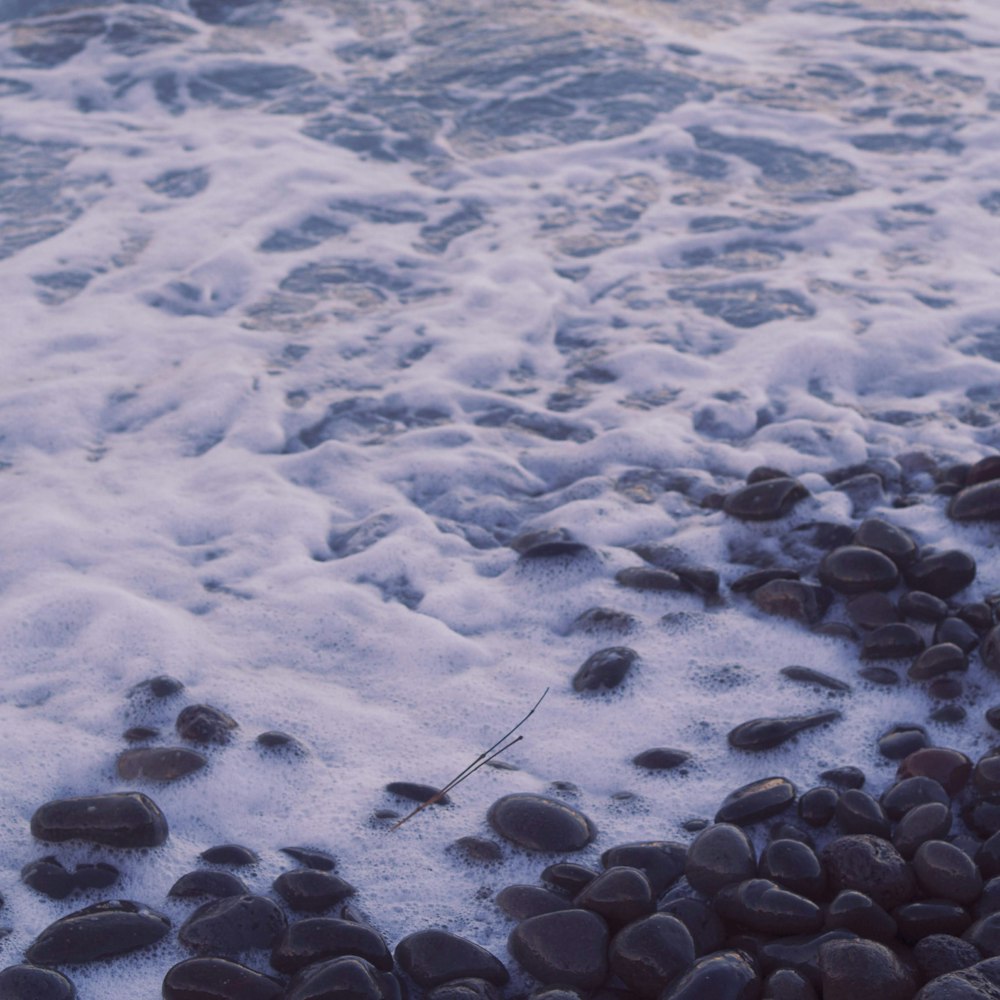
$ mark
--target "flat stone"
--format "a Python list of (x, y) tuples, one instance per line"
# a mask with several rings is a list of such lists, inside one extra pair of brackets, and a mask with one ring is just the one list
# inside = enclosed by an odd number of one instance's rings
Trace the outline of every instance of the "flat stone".
[(255, 739), (255, 743), (261, 751), (269, 753), (273, 756), (296, 757), (304, 757), (308, 752), (306, 746), (294, 736), (282, 731), (270, 730), (259, 734)]
[(309, 965), (337, 957), (355, 956), (363, 959), (380, 971), (390, 971), (393, 967), (393, 958), (384, 940), (375, 929), (367, 925), (336, 918), (314, 917), (295, 921), (287, 926), (272, 950), (270, 963), (273, 968), (283, 973), (292, 974)]
[(928, 935), (938, 933), (960, 935), (969, 929), (972, 919), (967, 910), (959, 904), (949, 900), (939, 899), (918, 899), (897, 907), (893, 912), (893, 916), (897, 923), (899, 939), (911, 946)]
[(603, 984), (608, 974), (607, 956), (609, 937), (607, 923), (596, 914), (585, 910), (573, 909), (532, 917), (522, 922), (509, 934), (508, 945), (510, 953), (527, 973), (543, 984), (558, 984), (592, 991)]
[(543, 852), (559, 852), (580, 850), (592, 841), (596, 833), (595, 827), (585, 815), (560, 801), (530, 793), (514, 793), (497, 800), (489, 809), (487, 819), (492, 828), (501, 836), (527, 850)]
[(929, 738), (926, 732), (922, 727), (911, 724), (902, 724), (893, 728), (880, 736), (878, 740), (878, 747), (882, 755), (891, 760), (902, 760), (910, 754), (929, 745)]
[(713, 900), (714, 909), (724, 918), (756, 932), (773, 936), (784, 936), (794, 933), (810, 933), (820, 931), (824, 922), (823, 913), (813, 901), (790, 891), (767, 879), (757, 878), (723, 886)]
[(612, 941), (609, 951), (609, 967), (634, 994), (646, 1000), (655, 1000), (669, 982), (692, 966), (695, 959), (694, 941), (687, 927), (679, 920), (667, 914), (658, 913), (636, 921), (619, 931)]
[(962, 590), (976, 578), (976, 562), (966, 553), (959, 550), (947, 550), (921, 556), (906, 569), (906, 579), (911, 588), (929, 593), (943, 599), (948, 599)]
[(864, 520), (858, 528), (853, 537), (854, 544), (877, 550), (889, 557), (898, 567), (903, 568), (915, 560), (918, 554), (917, 545), (911, 536), (902, 529), (882, 519), (872, 517)]
[(782, 477), (752, 483), (735, 490), (726, 495), (722, 508), (724, 512), (739, 519), (751, 521), (773, 520), (787, 515), (799, 501), (809, 496), (808, 490), (796, 480), (791, 478)]
[(336, 859), (328, 852), (314, 848), (295, 846), (279, 848), (280, 851), (306, 867), (322, 871), (333, 871), (336, 866)]
[(727, 795), (715, 817), (715, 823), (732, 823), (738, 825), (748, 825), (780, 813), (794, 803), (796, 796), (795, 786), (785, 777), (775, 776), (757, 780), (740, 787)]
[(441, 794), (441, 790), (431, 785), (401, 781), (387, 783), (385, 790), (389, 793), (414, 802), (422, 804), (434, 798), (434, 805), (448, 805), (452, 801), (447, 794)]
[[(542, 881), (572, 895), (576, 894), (600, 873), (577, 863), (560, 861), (546, 866), (542, 871), (539, 876)], [(606, 868), (610, 866), (605, 862)]]
[(678, 574), (669, 570), (645, 567), (629, 567), (616, 573), (615, 579), (618, 584), (627, 588), (645, 591), (684, 591), (689, 589)]
[(31, 965), (22, 964), (8, 967), (0, 971), (0, 1000), (76, 1000), (76, 991), (71, 981), (55, 970), (39, 968)]
[(194, 773), (206, 766), (208, 762), (206, 757), (196, 751), (185, 748), (163, 747), (147, 747), (124, 750), (117, 758), (116, 767), (119, 776), (124, 780), (145, 780), (165, 783), (175, 781)]
[(24, 953), (29, 962), (40, 965), (76, 965), (113, 957), (146, 947), (162, 939), (169, 932), (170, 922), (167, 917), (142, 904), (126, 900), (112, 900), (98, 903), (62, 917), (44, 930)]
[(952, 497), (948, 506), (948, 514), (954, 521), (993, 521), (1000, 520), (1000, 481), (994, 479), (965, 487)]
[(379, 971), (363, 959), (351, 956), (344, 956), (306, 967), (295, 975), (283, 996), (283, 1000), (330, 1000), (335, 997), (350, 1000), (401, 1000), (402, 992), (398, 981), (392, 973)]
[(627, 647), (610, 647), (594, 653), (587, 659), (574, 676), (572, 683), (573, 689), (578, 692), (608, 690), (618, 688), (630, 673), (639, 658), (635, 651)]
[(545, 528), (528, 531), (517, 536), (510, 542), (510, 546), (524, 559), (552, 558), (578, 555), (589, 551), (588, 547), (576, 539), (567, 528), (558, 527), (556, 528)]
[(77, 865), (75, 872), (70, 872), (55, 858), (50, 856), (26, 864), (21, 871), (21, 879), (27, 885), (50, 898), (61, 899), (76, 891), (108, 888), (118, 881), (120, 874), (117, 868), (106, 863), (86, 864)]
[(832, 841), (823, 848), (821, 855), (833, 891), (855, 890), (866, 894), (888, 912), (909, 901), (916, 892), (917, 884), (912, 869), (891, 843), (875, 835), (862, 834), (843, 836)]
[(507, 969), (495, 956), (474, 942), (442, 930), (426, 929), (406, 936), (397, 945), (394, 951), (396, 962), (418, 986), (428, 989), (456, 979), (479, 978), (503, 987), (509, 980)]
[(500, 861), (504, 853), (499, 844), (486, 838), (467, 836), (456, 840), (449, 845), (447, 850), (468, 862), (476, 864), (491, 864)]
[(223, 898), (248, 894), (249, 890), (245, 883), (231, 873), (205, 869), (198, 869), (181, 876), (168, 891), (169, 896), (175, 898)]
[(163, 982), (162, 993), (164, 1000), (279, 1000), (283, 995), (283, 986), (278, 981), (230, 960), (215, 957), (185, 959), (168, 970)]
[(968, 668), (968, 659), (965, 652), (954, 643), (938, 643), (927, 648), (919, 655), (908, 670), (908, 676), (913, 680), (920, 681), (931, 680), (949, 672), (965, 672)]
[(673, 770), (688, 762), (691, 758), (691, 754), (682, 750), (663, 747), (654, 747), (641, 752), (632, 759), (632, 763), (641, 768), (654, 771)]
[(727, 738), (730, 745), (736, 749), (755, 751), (770, 749), (780, 745), (802, 732), (841, 718), (841, 713), (835, 709), (806, 716), (796, 716), (781, 718), (763, 718), (751, 720), (741, 724), (730, 731)]
[(899, 573), (896, 564), (886, 555), (874, 549), (851, 545), (835, 549), (827, 554), (820, 563), (818, 575), (822, 583), (843, 594), (860, 594), (870, 591), (889, 591), (898, 583)]
[(273, 888), (285, 901), (292, 910), (299, 912), (319, 913), (324, 911), (355, 893), (355, 888), (337, 875), (325, 871), (304, 868), (282, 873), (273, 881)]
[(799, 580), (801, 575), (797, 570), (790, 568), (774, 568), (755, 570), (738, 577), (730, 585), (730, 589), (735, 593), (751, 593), (765, 584), (777, 580)]
[(237, 844), (224, 844), (214, 846), (205, 850), (198, 857), (207, 863), (237, 867), (248, 867), (257, 864), (260, 859), (256, 852), (246, 846)]
[(828, 690), (845, 693), (851, 691), (851, 686), (845, 682), (817, 670), (803, 666), (792, 665), (781, 668), (779, 673), (789, 679), (801, 683), (811, 684)]
[(180, 928), (178, 934), (181, 943), (199, 953), (215, 954), (227, 957), (258, 948), (271, 950), (286, 927), (286, 918), (278, 906), (270, 899), (250, 894), (213, 900), (197, 908)]
[(181, 738), (193, 742), (204, 744), (228, 744), (234, 730), (238, 728), (238, 723), (230, 716), (221, 710), (210, 705), (196, 704), (185, 707), (179, 714), (176, 721), (176, 729)]
[(844, 832), (850, 834), (872, 834), (886, 838), (890, 837), (891, 827), (888, 818), (879, 802), (862, 789), (850, 789), (843, 792), (838, 801), (835, 812), (836, 821)]
[(56, 800), (46, 803), (35, 812), (31, 820), (31, 832), (39, 840), (54, 842), (80, 840), (116, 847), (132, 848), (155, 847), (164, 843), (168, 835), (167, 822), (158, 806), (141, 792), (124, 792)]
[(918, 655), (925, 649), (924, 637), (913, 627), (905, 623), (892, 623), (880, 627), (867, 634), (863, 640), (860, 656), (863, 660), (908, 659)]
[(751, 961), (743, 952), (736, 950), (725, 950), (699, 958), (688, 971), (671, 983), (661, 995), (661, 1000), (748, 1000), (753, 1000), (759, 995), (760, 981)]

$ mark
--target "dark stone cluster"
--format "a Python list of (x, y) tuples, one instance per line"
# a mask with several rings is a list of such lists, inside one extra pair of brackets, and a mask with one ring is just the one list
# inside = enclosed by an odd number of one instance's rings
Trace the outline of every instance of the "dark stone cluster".
[(510, 885), (496, 895), (497, 906), (517, 924), (508, 937), (510, 954), (537, 983), (531, 1000), (633, 1000), (964, 1000), (1000, 996), (1000, 753), (989, 753), (976, 763), (956, 749), (922, 746), (900, 759), (896, 781), (877, 797), (865, 789), (865, 774), (852, 766), (825, 771), (819, 784), (800, 794), (786, 777), (768, 777), (734, 790), (689, 846), (669, 840), (622, 844), (602, 852), (600, 870), (564, 859), (542, 869), (538, 885)]

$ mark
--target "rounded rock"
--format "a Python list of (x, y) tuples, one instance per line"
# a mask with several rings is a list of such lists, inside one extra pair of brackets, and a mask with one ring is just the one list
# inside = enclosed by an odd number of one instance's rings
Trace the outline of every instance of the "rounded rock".
[(954, 495), (948, 504), (948, 514), (954, 521), (993, 521), (1000, 520), (1000, 481), (994, 479), (968, 486)]
[(910, 535), (902, 529), (881, 519), (875, 517), (864, 519), (853, 536), (853, 544), (877, 550), (890, 558), (898, 567), (905, 567), (917, 557), (918, 551), (916, 543)]
[(293, 974), (309, 965), (335, 958), (349, 956), (360, 957), (380, 971), (390, 971), (393, 966), (393, 958), (385, 942), (375, 929), (367, 925), (334, 918), (314, 917), (296, 921), (287, 926), (272, 950), (270, 961), (272, 967), (282, 973)]
[(948, 550), (921, 556), (907, 568), (905, 575), (908, 583), (914, 589), (926, 592), (942, 599), (948, 599), (962, 590), (975, 579), (976, 565), (971, 556), (959, 550)]
[(394, 951), (396, 961), (404, 972), (420, 987), (429, 989), (457, 979), (472, 978), (482, 979), (499, 986), (505, 985), (510, 980), (506, 967), (492, 954), (477, 944), (452, 933), (437, 929), (427, 929), (409, 934), (398, 943)]
[(767, 1000), (818, 1000), (816, 992), (809, 980), (794, 969), (776, 969), (765, 980), (762, 996)]
[(22, 964), (8, 967), (0, 971), (0, 1000), (76, 1000), (76, 991), (71, 981), (55, 970), (39, 968), (31, 965)]
[(379, 971), (361, 958), (346, 956), (308, 966), (295, 975), (283, 996), (283, 1000), (330, 1000), (335, 997), (353, 1000), (401, 1000), (402, 994), (398, 981), (392, 973)]
[(179, 714), (176, 720), (176, 729), (181, 738), (193, 742), (204, 744), (224, 744), (230, 741), (233, 730), (238, 729), (238, 723), (226, 713), (212, 706), (200, 704), (186, 706)]
[[(557, 862), (546, 866), (539, 875), (540, 879), (560, 890), (575, 895), (597, 876), (598, 872), (584, 866), (571, 862)], [(604, 862), (606, 867), (611, 867), (613, 863)]]
[(889, 591), (898, 583), (899, 575), (897, 566), (888, 556), (877, 550), (856, 545), (850, 545), (835, 549), (827, 554), (820, 563), (818, 574), (822, 583), (843, 594), (860, 594), (870, 591)]
[(677, 881), (684, 871), (688, 849), (686, 845), (672, 841), (650, 841), (629, 843), (615, 846), (602, 853), (601, 860), (605, 868), (624, 866), (639, 869), (647, 878), (654, 896), (658, 896)]
[(807, 790), (798, 800), (797, 809), (800, 818), (812, 827), (819, 828), (825, 826), (833, 819), (840, 793), (831, 787), (822, 786)]
[(600, 917), (589, 911), (573, 909), (532, 917), (522, 922), (511, 933), (508, 940), (510, 953), (526, 972), (543, 984), (561, 984), (586, 990), (595, 989), (605, 981), (608, 973), (607, 953), (609, 936), (607, 925)]
[(970, 778), (973, 768), (972, 761), (964, 754), (954, 749), (939, 747), (926, 747), (910, 754), (902, 761), (897, 770), (897, 779), (923, 775), (938, 781), (950, 796), (954, 796), (964, 788)]
[(754, 781), (740, 787), (727, 795), (715, 816), (715, 823), (730, 823), (738, 825), (748, 825), (781, 813), (795, 802), (796, 794), (795, 787), (786, 777), (773, 776)]
[(913, 627), (904, 623), (893, 623), (877, 628), (864, 637), (860, 653), (861, 660), (906, 659), (916, 656), (925, 650), (925, 642), (920, 633)]
[(752, 521), (771, 520), (782, 517), (789, 513), (796, 503), (810, 495), (803, 485), (796, 480), (788, 477), (781, 477), (757, 482), (741, 487), (726, 495), (722, 508), (724, 512), (739, 519)]
[(784, 888), (767, 879), (758, 878), (725, 886), (714, 896), (713, 905), (722, 917), (758, 933), (773, 936), (785, 936), (797, 933), (812, 933), (820, 930), (823, 925), (823, 913), (814, 902)]
[(841, 929), (851, 931), (861, 937), (886, 943), (891, 943), (897, 934), (897, 922), (880, 906), (864, 893), (854, 890), (844, 890), (837, 894), (826, 909), (826, 927), (830, 929)]
[(610, 647), (598, 651), (591, 655), (578, 670), (573, 679), (572, 686), (575, 691), (580, 692), (613, 690), (622, 684), (639, 658), (635, 651), (627, 647)]
[(42, 841), (59, 842), (76, 839), (114, 847), (136, 848), (160, 846), (168, 837), (168, 828), (166, 820), (156, 803), (140, 792), (124, 792), (56, 800), (46, 803), (35, 812), (31, 820), (31, 833)]
[(276, 904), (267, 898), (250, 894), (211, 900), (196, 909), (180, 928), (178, 934), (181, 943), (199, 953), (214, 953), (221, 956), (236, 955), (255, 948), (272, 949), (286, 926), (286, 918)]
[(907, 812), (899, 821), (893, 836), (893, 842), (903, 858), (908, 859), (912, 858), (921, 844), (927, 841), (941, 839), (951, 830), (952, 816), (950, 805), (937, 802), (932, 802), (916, 806)]
[(952, 901), (943, 899), (919, 899), (896, 908), (892, 914), (898, 925), (898, 936), (904, 942), (911, 945), (931, 934), (941, 933), (959, 936), (968, 929), (973, 919), (962, 906)]
[(859, 789), (849, 789), (842, 793), (836, 806), (835, 817), (842, 830), (849, 834), (873, 834), (880, 837), (888, 838), (891, 832), (889, 820), (880, 804), (868, 793)]
[(711, 896), (727, 885), (751, 879), (757, 874), (757, 865), (753, 845), (741, 827), (724, 823), (716, 823), (699, 833), (688, 849), (685, 874), (692, 888)]
[(921, 939), (913, 948), (913, 957), (925, 980), (931, 980), (943, 975), (973, 966), (982, 959), (982, 955), (975, 946), (953, 935), (941, 934), (932, 934)]
[(494, 802), (487, 814), (488, 823), (499, 835), (525, 849), (540, 852), (563, 852), (580, 850), (593, 840), (596, 830), (587, 816), (562, 802), (530, 793), (512, 793)]
[(983, 880), (973, 860), (961, 849), (945, 841), (930, 840), (921, 844), (914, 856), (913, 867), (919, 883), (928, 895), (954, 901), (962, 905), (967, 905), (975, 901), (982, 891)]
[(236, 867), (248, 867), (258, 863), (259, 857), (252, 849), (238, 844), (223, 844), (208, 848), (199, 855), (200, 859), (208, 863)]
[(898, 605), (900, 613), (905, 617), (923, 622), (934, 623), (941, 621), (948, 615), (948, 604), (940, 598), (926, 592), (917, 590), (912, 590), (904, 594), (900, 599)]
[(916, 889), (916, 880), (912, 870), (891, 843), (876, 836), (863, 834), (843, 836), (832, 841), (820, 853), (833, 891), (856, 890), (866, 894), (885, 910), (890, 911), (912, 899)]
[(661, 747), (654, 747), (641, 752), (632, 759), (632, 763), (641, 768), (654, 771), (673, 770), (688, 762), (691, 758), (691, 754), (683, 750)]
[(222, 898), (230, 896), (248, 894), (249, 890), (241, 880), (230, 873), (203, 869), (199, 869), (181, 876), (168, 891), (168, 896), (175, 898), (197, 898), (201, 897)]
[(1000, 959), (987, 959), (967, 969), (947, 974), (929, 982), (919, 992), (913, 1000), (1000, 1000)]
[(787, 839), (778, 839), (770, 842), (762, 853), (758, 868), (760, 876), (773, 881), (792, 892), (815, 901), (824, 898), (827, 889), (826, 874), (817, 856), (811, 847), (797, 840)]
[(889, 948), (876, 942), (861, 939), (853, 941), (829, 941), (820, 948), (819, 963), (822, 979), (822, 995), (825, 1000), (911, 1000), (918, 986), (911, 973)]
[(335, 858), (327, 852), (315, 848), (292, 846), (278, 849), (283, 853), (308, 868), (323, 871), (333, 871), (336, 866)]
[(740, 950), (724, 950), (699, 958), (689, 970), (667, 987), (661, 995), (661, 1000), (749, 1000), (755, 1000), (759, 994), (760, 980), (750, 958)]
[(426, 1000), (502, 1000), (502, 992), (497, 986), (482, 979), (467, 978), (450, 982), (426, 992)]
[(573, 904), (566, 898), (546, 889), (531, 885), (520, 885), (516, 884), (507, 886), (499, 891), (495, 897), (496, 904), (507, 916), (516, 921), (520, 921), (537, 915), (571, 908)]
[(623, 929), (612, 940), (609, 953), (610, 968), (634, 994), (647, 1000), (654, 1000), (669, 982), (692, 966), (695, 959), (695, 947), (691, 934), (683, 923), (674, 917), (663, 913), (658, 913), (636, 921)]
[(643, 872), (636, 868), (617, 865), (605, 871), (583, 888), (573, 901), (575, 906), (597, 913), (613, 928), (624, 926), (651, 913), (654, 908), (654, 897), (648, 880)]
[(937, 643), (924, 650), (915, 660), (908, 671), (909, 678), (918, 681), (930, 680), (949, 672), (965, 672), (968, 668), (968, 661), (966, 653), (954, 643)]
[(283, 994), (283, 987), (279, 982), (235, 962), (220, 958), (189, 958), (175, 965), (167, 972), (163, 982), (162, 993), (163, 1000), (280, 1000)]
[(354, 887), (339, 877), (329, 872), (304, 868), (283, 873), (274, 880), (273, 888), (285, 901), (292, 910), (299, 912), (320, 913), (356, 893)]
[(683, 896), (662, 903), (659, 912), (675, 917), (683, 923), (691, 935), (694, 945), (696, 955), (700, 956), (723, 949), (726, 935), (725, 926), (710, 905), (699, 899)]
[(117, 774), (124, 780), (145, 780), (165, 783), (179, 780), (204, 768), (208, 762), (204, 755), (186, 748), (164, 747), (146, 747), (126, 750), (119, 754), (116, 763)]

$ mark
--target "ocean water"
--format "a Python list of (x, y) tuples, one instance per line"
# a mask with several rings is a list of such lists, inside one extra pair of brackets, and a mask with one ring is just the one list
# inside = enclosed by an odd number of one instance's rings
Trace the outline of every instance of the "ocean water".
[[(237, 841), (261, 854), (248, 883), (262, 893), (288, 862), (278, 848), (300, 844), (331, 850), (363, 911), (393, 944), (410, 931), (436, 925), (473, 938), (505, 960), (509, 923), (491, 900), (504, 884), (533, 881), (547, 860), (505, 846), (501, 865), (471, 866), (446, 849), (457, 837), (488, 834), (487, 807), (510, 791), (556, 794), (586, 812), (600, 832), (580, 862), (628, 839), (688, 839), (683, 823), (712, 816), (725, 793), (753, 778), (784, 774), (805, 790), (830, 765), (861, 765), (876, 790), (893, 775), (874, 739), (897, 722), (924, 723), (935, 742), (980, 755), (994, 740), (982, 716), (1000, 692), (975, 658), (965, 683), (963, 724), (928, 722), (934, 704), (918, 684), (882, 688), (858, 679), (857, 647), (760, 614), (726, 584), (760, 564), (816, 565), (809, 524), (883, 516), (929, 545), (967, 549), (979, 563), (969, 600), (1000, 590), (996, 527), (952, 523), (933, 487), (936, 472), (1000, 447), (1000, 173), (1000, 12), (986, 0), (164, 0), (158, 3), (0, 0), (0, 748), (6, 765), (0, 823), (1, 962), (12, 965), (46, 925), (99, 895), (50, 901), (20, 883), (21, 866), (46, 854), (121, 867), (116, 894), (162, 909), (178, 926), (192, 908), (165, 895), (208, 845)], [(171, 824), (166, 846), (138, 853), (33, 842), (28, 819), (45, 800), (135, 787), (153, 796)], [(241, 727), (201, 773), (169, 786), (120, 782), (114, 768), (128, 726), (155, 726), (169, 745), (176, 711), (194, 701), (222, 707)], [(812, 495), (781, 521), (748, 525), (699, 503), (763, 464), (797, 475)], [(376, 811), (407, 809), (382, 788), (393, 779), (444, 784), (521, 717), (549, 689), (506, 761), (517, 769), (482, 768), (438, 806), (393, 832)], [(71, 972), (82, 1000), (158, 997), (164, 970), (186, 955), (173, 934), (157, 949)], [(723, 600), (627, 590), (614, 581), (652, 543), (721, 573)], [(833, 708), (843, 719), (762, 754), (730, 750), (725, 734), (742, 720)], [(618, 693), (583, 697), (570, 679), (593, 651), (628, 644), (641, 663)], [(559, 526), (590, 547), (578, 557), (521, 561), (508, 543), (523, 531)], [(891, 490), (853, 499), (822, 474), (865, 461), (901, 471)], [(638, 620), (627, 637), (573, 629), (575, 618), (596, 605), (618, 608)], [(652, 745), (690, 751), (685, 773), (642, 774), (630, 758)], [(839, 696), (781, 678), (790, 663), (820, 669), (853, 685)], [(161, 673), (181, 679), (185, 693), (160, 705), (128, 694), (134, 684)], [(255, 735), (278, 728), (306, 746), (304, 757), (261, 754)]]

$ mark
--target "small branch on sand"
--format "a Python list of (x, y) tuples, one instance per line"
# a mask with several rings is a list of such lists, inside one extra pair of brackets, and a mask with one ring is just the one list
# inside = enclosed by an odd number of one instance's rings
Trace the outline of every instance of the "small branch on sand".
[(523, 734), (505, 743), (534, 713), (550, 689), (546, 688), (540, 698), (523, 718), (497, 741), (433, 796), (419, 805), (390, 828), (389, 832), (393, 832), (418, 813), (437, 802), (456, 786), (498, 756), (523, 739)]

